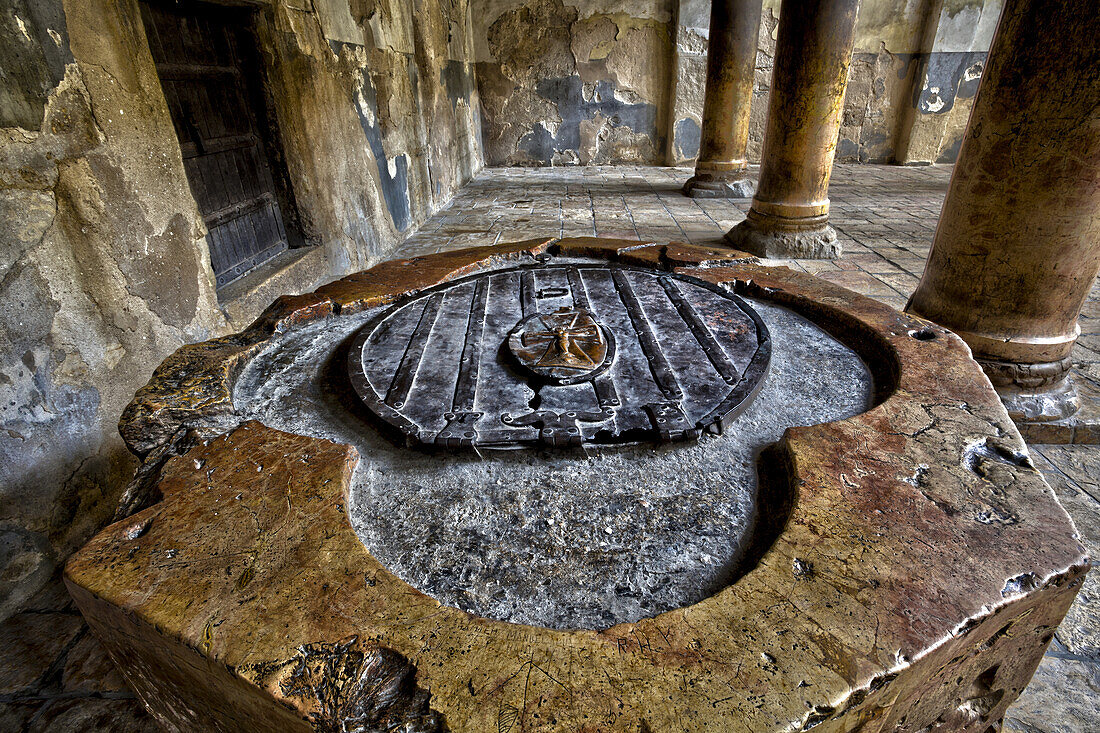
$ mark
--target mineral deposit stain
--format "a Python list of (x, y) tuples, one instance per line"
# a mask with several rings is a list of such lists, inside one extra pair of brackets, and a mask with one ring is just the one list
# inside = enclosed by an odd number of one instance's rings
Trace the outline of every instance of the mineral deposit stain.
[(368, 71), (362, 68), (359, 73), (358, 92), (356, 96), (356, 108), (362, 129), (376, 163), (383, 194), (389, 214), (395, 227), (400, 231), (406, 231), (410, 222), (410, 210), (408, 186), (408, 158), (404, 153), (388, 159), (384, 150), (382, 133), (378, 120), (378, 109), (376, 92)]
[(567, 77), (542, 79), (537, 82), (536, 90), (539, 95), (555, 104), (561, 119), (557, 132), (552, 135), (541, 122), (535, 123), (531, 131), (521, 138), (519, 146), (533, 158), (545, 164), (551, 164), (555, 152), (579, 151), (581, 147), (581, 123), (599, 117), (609, 120), (613, 127), (625, 126), (636, 132), (657, 138), (657, 109), (655, 105), (644, 103), (626, 103), (617, 98), (615, 83), (605, 80), (597, 81), (590, 96), (585, 94), (584, 85), (579, 75)]
[(475, 91), (475, 85), (474, 76), (470, 65), (454, 60), (449, 60), (444, 67), (440, 69), (440, 79), (452, 108), (456, 112), (460, 102), (470, 107), (470, 101)]
[(922, 114), (945, 114), (953, 108), (956, 98), (971, 98), (976, 94), (987, 52), (944, 52), (930, 55), (927, 61), (924, 85), (914, 88), (914, 105)]
[(698, 155), (701, 141), (701, 129), (698, 123), (692, 118), (685, 118), (678, 121), (675, 126), (675, 138), (679, 158), (684, 160), (693, 159)]

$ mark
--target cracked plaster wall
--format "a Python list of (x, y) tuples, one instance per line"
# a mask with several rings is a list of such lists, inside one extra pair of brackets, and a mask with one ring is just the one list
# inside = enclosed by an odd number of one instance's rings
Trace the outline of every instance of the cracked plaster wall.
[(482, 167), (480, 106), (474, 84), (468, 0), (311, 0), (284, 0), (287, 6), (260, 30), (261, 45), (275, 56), (268, 66), (276, 97), (295, 100), (294, 105), (276, 105), (290, 172), (308, 236), (336, 239), (330, 257), (345, 273), (374, 264), (442, 206)]
[(663, 162), (667, 136), (672, 47), (671, 29), (674, 16), (674, 0), (589, 0), (575, 5), (556, 0), (473, 0), (474, 33), (478, 83), (484, 116), (483, 138), (487, 165), (517, 165), (636, 163), (655, 164)]
[[(136, 464), (119, 439), (115, 425), (124, 406), (162, 360), (181, 345), (237, 330), (256, 314), (217, 300), (202, 220), (187, 183), (174, 127), (154, 68), (136, 0), (6, 0), (0, 14), (0, 377), (0, 620), (19, 608), (69, 555), (109, 519)], [(271, 0), (257, 5), (255, 26), (305, 240), (325, 254), (325, 280), (382, 260), (413, 229), (447, 201), (482, 165), (478, 94), (473, 80), (469, 8), (464, 0)], [(284, 278), (279, 284), (307, 291), (318, 284), (315, 271), (307, 282)]]
[(954, 163), (962, 139), (1003, 0), (875, 0), (861, 3), (855, 51), (849, 77), (842, 122), (837, 147), (837, 158), (844, 161), (918, 163)]
[[(533, 165), (607, 163), (691, 163), (698, 153), (704, 89), (710, 4), (707, 0), (659, 0), (619, 2), (596, 0), (471, 0), (484, 125), (486, 161), (489, 165)], [(860, 6), (856, 42), (836, 155), (844, 161), (919, 163), (954, 162), (1003, 0), (864, 0)], [(748, 157), (758, 163), (762, 147), (781, 0), (765, 0), (755, 75)]]

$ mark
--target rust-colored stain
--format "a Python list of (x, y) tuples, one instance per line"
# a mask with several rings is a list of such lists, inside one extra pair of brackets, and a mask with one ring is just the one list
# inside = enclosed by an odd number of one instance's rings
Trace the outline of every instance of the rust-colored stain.
[[(344, 723), (453, 731), (821, 730), (988, 730), (1025, 686), (1089, 568), (1072, 523), (1026, 456), (1026, 447), (963, 342), (947, 331), (816, 278), (705, 248), (591, 239), (535, 241), (388, 263), (329, 285), (312, 295), (281, 299), (243, 334), (182, 348), (162, 365), (124, 414), (120, 429), (135, 452), (147, 454), (191, 428), (193, 447), (167, 459), (151, 480), (161, 501), (107, 528), (68, 561), (65, 578), (81, 610), (135, 690), (164, 724), (178, 729), (339, 730)], [(549, 250), (675, 269), (801, 311), (852, 345), (873, 367), (879, 387), (873, 409), (844, 421), (788, 430), (772, 456), (797, 496), (789, 518), (755, 566), (730, 586), (692, 606), (600, 631), (559, 631), (487, 620), (446, 607), (390, 574), (362, 545), (345, 516), (346, 491), (358, 456), (348, 447), (237, 420), (230, 400), (235, 373), (276, 332), (316, 318), (335, 317), (510, 259), (526, 260)]]

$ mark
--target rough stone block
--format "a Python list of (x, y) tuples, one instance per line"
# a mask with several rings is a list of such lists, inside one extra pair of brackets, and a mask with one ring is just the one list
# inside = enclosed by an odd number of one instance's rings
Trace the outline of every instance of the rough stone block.
[(963, 343), (949, 332), (815, 277), (698, 251), (702, 265), (681, 267), (686, 247), (575, 239), (390, 262), (321, 289), (316, 297), (341, 305), (329, 310), (308, 299), (300, 306), (333, 322), (451, 278), (500, 265), (494, 250), (528, 263), (548, 252), (616, 260), (629, 255), (794, 311), (832, 334), (862, 356), (875, 380), (872, 409), (844, 420), (789, 429), (759, 460), (762, 533), (740, 575), (698, 603), (609, 628), (558, 630), (487, 619), (441, 603), (401, 580), (368, 549), (350, 525), (348, 492), (360, 456), (348, 446), (243, 420), (232, 400), (240, 363), (315, 317), (291, 313), (284, 336), (269, 327), (251, 332), (247, 356), (232, 339), (209, 344), (203, 358), (166, 381), (161, 370), (137, 401), (195, 382), (216, 385), (207, 401), (166, 415), (155, 439), (192, 431), (230, 414), (235, 421), (169, 456), (148, 478), (153, 504), (105, 529), (67, 563), (66, 582), (89, 624), (145, 705), (167, 729), (300, 730), (370, 729), (449, 730), (958, 730), (982, 733), (995, 727), (1029, 681), (1089, 568), (1072, 523), (1035, 467), (1002, 405)]

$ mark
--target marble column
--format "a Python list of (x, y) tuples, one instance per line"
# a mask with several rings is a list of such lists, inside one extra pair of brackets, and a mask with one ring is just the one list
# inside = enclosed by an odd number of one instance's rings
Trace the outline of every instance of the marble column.
[(700, 145), (694, 176), (685, 184), (684, 193), (692, 198), (713, 198), (724, 197), (745, 198), (753, 194), (756, 185), (748, 173), (747, 149), (754, 75), (762, 5), (761, 0), (712, 0), (707, 59), (707, 71)]
[(1077, 317), (1100, 268), (1100, 42), (1100, 3), (1071, 0), (1006, 0), (942, 211), (926, 269), (906, 310), (952, 329), (967, 341), (1016, 420), (1041, 421), (1067, 417), (1077, 409), (1077, 397), (1068, 376), (1071, 350), (1078, 335)]
[(758, 255), (769, 257), (834, 258), (841, 254), (834, 229), (828, 225), (829, 202), (827, 193), (855, 36), (855, 23), (859, 0), (784, 0), (781, 8), (774, 69), (758, 187), (747, 219), (728, 232), (727, 239), (736, 247)]

